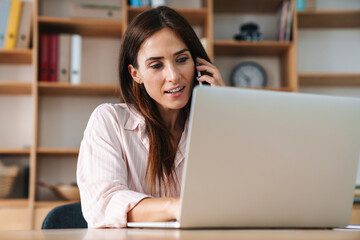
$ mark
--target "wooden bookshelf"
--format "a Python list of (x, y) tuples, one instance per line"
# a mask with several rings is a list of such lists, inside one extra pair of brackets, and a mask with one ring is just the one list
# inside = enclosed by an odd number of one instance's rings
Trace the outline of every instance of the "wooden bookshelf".
[(316, 10), (312, 11), (303, 11), (297, 12), (298, 18), (298, 27), (301, 28), (360, 28), (360, 10)]
[(300, 73), (299, 76), (299, 85), (302, 86), (342, 86), (347, 87), (356, 86), (360, 86), (360, 73)]
[(0, 149), (0, 154), (9, 155), (30, 155), (30, 149)]
[(294, 90), (294, 89), (287, 87), (281, 87), (277, 88), (253, 88), (256, 89), (263, 90), (274, 91), (289, 92), (293, 92)]
[(353, 225), (360, 225), (360, 205), (359, 203), (355, 203), (353, 206), (352, 217), (351, 215), (351, 220), (350, 224)]
[(82, 84), (76, 85), (68, 83), (60, 83), (42, 82), (38, 82), (39, 90), (40, 95), (60, 95), (67, 96), (71, 95), (76, 96), (119, 96), (119, 92), (120, 88), (117, 84), (112, 85), (108, 84)]
[(32, 92), (32, 84), (27, 82), (23, 82), (7, 81), (0, 81), (0, 94), (9, 95), (30, 95)]
[(44, 207), (49, 207), (54, 208), (54, 207), (66, 204), (74, 203), (78, 201), (36, 201), (35, 206), (35, 207), (39, 208)]
[(79, 149), (65, 149), (47, 148), (38, 148), (37, 151), (38, 154), (45, 155), (78, 155), (79, 153)]
[[(24, 221), (20, 224), (19, 228), (32, 229), (40, 227), (43, 219), (50, 210), (57, 206), (72, 203), (67, 201), (39, 201), (37, 182), (41, 177), (40, 170), (43, 164), (41, 160), (50, 156), (60, 159), (75, 159), (79, 153), (79, 149), (73, 148), (68, 149), (57, 146), (53, 148), (45, 148), (39, 147), (39, 140), (45, 120), (43, 116), (47, 114), (48, 109), (41, 106), (46, 99), (42, 96), (55, 96), (65, 104), (69, 104), (66, 98), (74, 96), (97, 97), (102, 100), (102, 97), (118, 97), (120, 101), (118, 84), (101, 84), (102, 79), (92, 79), (79, 84), (42, 82), (38, 82), (39, 60), (39, 37), (41, 33), (60, 33), (79, 34), (84, 37), (93, 38), (83, 44), (84, 52), (88, 54), (89, 46), (93, 47), (97, 41), (106, 44), (113, 44), (121, 38), (130, 21), (136, 16), (149, 8), (135, 8), (128, 6), (128, 0), (122, 0), (123, 12), (123, 19), (117, 20), (78, 18), (69, 18), (67, 13), (60, 13), (65, 10), (66, 3), (58, 2), (64, 9), (59, 9), (59, 16), (63, 15), (64, 17), (41, 15), (41, 7), (45, 0), (34, 0), (33, 34), (32, 43), (33, 49), (8, 51), (0, 50), (0, 64), (30, 64), (33, 73), (29, 82), (23, 82), (28, 79), (22, 79), (22, 82), (14, 82), (9, 79), (0, 79), (0, 94), (4, 95), (11, 94), (25, 94), (31, 96), (32, 114), (29, 118), (33, 123), (31, 149), (0, 149), (0, 154), (7, 155), (21, 155), (29, 156), (30, 161), (29, 199), (11, 199), (0, 201), (0, 205), (5, 208), (13, 206), (24, 208), (22, 217)], [(207, 51), (211, 59), (221, 56), (239, 57), (246, 56), (271, 56), (279, 59), (281, 68), (281, 78), (285, 79), (279, 88), (261, 88), (265, 90), (286, 91), (296, 91), (297, 87), (296, 52), (296, 15), (294, 19), (292, 41), (288, 42), (269, 41), (255, 42), (236, 42), (232, 40), (223, 40), (213, 41), (213, 13), (234, 13), (239, 14), (252, 13), (276, 14), (284, 0), (200, 0), (201, 8), (175, 8), (194, 26), (200, 27), (202, 36), (207, 40)], [(96, 55), (91, 63), (97, 66), (96, 62), (105, 59), (111, 63), (118, 61), (117, 56), (115, 60), (111, 58)], [(98, 53), (108, 53), (101, 48)], [(91, 84), (86, 82), (99, 82)]]
[[(280, 72), (278, 79), (274, 79), (274, 81), (279, 81), (280, 86), (279, 89), (271, 89), (274, 90), (297, 91), (298, 87), (297, 64), (297, 16), (295, 10), (295, 1), (292, 0), (292, 10), (293, 16), (291, 28), (292, 29), (290, 41), (263, 40), (261, 41), (236, 41), (232, 39), (218, 39), (213, 41), (214, 53), (214, 58), (221, 57), (234, 58), (235, 62), (238, 57), (272, 57), (279, 60)], [(251, 14), (264, 14), (277, 16), (282, 6), (283, 0), (256, 0), (252, 1), (242, 0), (236, 1), (236, 5), (232, 0), (214, 0), (214, 14), (230, 14), (235, 16), (239, 16)], [(229, 24), (233, 24), (230, 21)]]
[(8, 207), (12, 208), (13, 207), (27, 207), (29, 202), (29, 200), (27, 199), (0, 199), (0, 208)]
[(64, 18), (44, 16), (38, 16), (39, 28), (40, 32), (54, 32), (56, 33), (61, 32), (65, 32), (75, 34), (79, 34), (83, 36), (100, 37), (121, 37), (122, 33), (122, 21), (114, 20), (95, 19), (73, 18)]
[(235, 88), (251, 89), (258, 90), (273, 91), (289, 92), (293, 92), (295, 90), (288, 87), (271, 88), (269, 87), (262, 88), (250, 87), (252, 88), (244, 87), (237, 87)]
[(31, 64), (32, 62), (32, 49), (20, 49), (8, 50), (0, 49), (0, 64)]
[(216, 56), (275, 56), (280, 56), (292, 46), (290, 42), (269, 41), (249, 42), (245, 41), (225, 40), (214, 40), (214, 52)]

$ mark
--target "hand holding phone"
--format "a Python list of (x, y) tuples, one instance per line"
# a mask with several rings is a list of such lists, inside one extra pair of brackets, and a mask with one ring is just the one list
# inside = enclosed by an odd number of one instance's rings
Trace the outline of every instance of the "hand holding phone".
[(201, 76), (201, 81), (199, 81), (199, 85), (223, 86), (225, 86), (225, 84), (222, 79), (221, 75), (217, 67), (208, 61), (197, 56), (196, 60), (196, 64), (197, 76), (198, 81)]

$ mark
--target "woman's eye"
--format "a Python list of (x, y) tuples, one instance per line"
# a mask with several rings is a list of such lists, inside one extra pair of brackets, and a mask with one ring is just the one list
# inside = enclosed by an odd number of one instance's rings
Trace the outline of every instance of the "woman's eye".
[(156, 63), (158, 64), (154, 64), (150, 66), (150, 67), (154, 69), (158, 69), (162, 67), (162, 64), (160, 63)]
[(181, 57), (183, 58), (179, 58), (177, 61), (177, 62), (182, 63), (186, 62), (188, 59), (188, 57)]

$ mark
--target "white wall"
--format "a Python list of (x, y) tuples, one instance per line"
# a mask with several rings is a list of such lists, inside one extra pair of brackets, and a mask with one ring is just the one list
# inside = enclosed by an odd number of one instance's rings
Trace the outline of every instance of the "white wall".
[(0, 96), (0, 149), (17, 149), (30, 148), (32, 142), (33, 130), (33, 109), (32, 98), (29, 96)]
[(343, 29), (327, 30), (323, 29), (305, 30), (300, 29), (298, 32), (298, 70), (300, 73), (307, 72), (327, 72), (334, 73), (338, 72), (353, 73), (360, 73), (360, 29)]

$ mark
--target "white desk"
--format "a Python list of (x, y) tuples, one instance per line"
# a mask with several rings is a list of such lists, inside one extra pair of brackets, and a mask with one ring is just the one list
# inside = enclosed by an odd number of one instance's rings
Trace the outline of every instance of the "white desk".
[(360, 240), (360, 230), (166, 230), (144, 229), (72, 229), (66, 230), (52, 230), (12, 231), (0, 231), (0, 240), (38, 240), (42, 239), (51, 240), (81, 240), (91, 240), (95, 239), (100, 240), (141, 240), (145, 239), (158, 240), (186, 239), (189, 240), (236, 240), (309, 240)]

